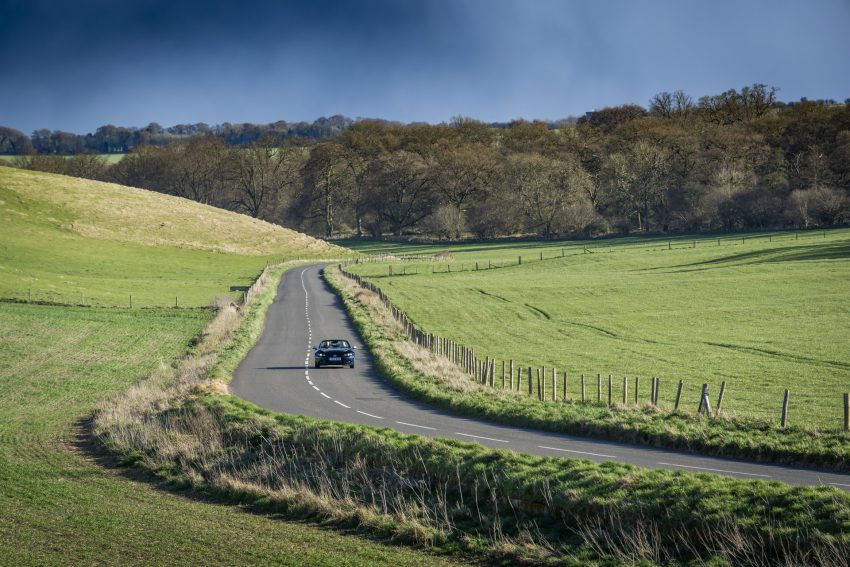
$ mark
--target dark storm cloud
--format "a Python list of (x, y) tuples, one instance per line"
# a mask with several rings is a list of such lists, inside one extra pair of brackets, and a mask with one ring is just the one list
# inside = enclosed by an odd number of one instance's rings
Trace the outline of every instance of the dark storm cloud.
[(387, 119), (441, 121), (459, 113), (492, 121), (523, 117), (558, 118), (601, 106), (631, 102), (643, 104), (656, 92), (681, 88), (697, 96), (757, 82), (780, 86), (782, 99), (850, 96), (850, 73), (846, 61), (850, 45), (845, 29), (850, 21), (850, 4), (841, 0), (828, 0), (805, 6), (787, 0), (770, 2), (694, 1), (442, 0), (258, 2), (102, 1), (60, 2), (0, 0), (0, 77), (0, 123), (28, 131), (40, 126), (82, 132), (106, 123), (130, 125), (236, 121), (312, 120), (320, 115), (379, 116)]

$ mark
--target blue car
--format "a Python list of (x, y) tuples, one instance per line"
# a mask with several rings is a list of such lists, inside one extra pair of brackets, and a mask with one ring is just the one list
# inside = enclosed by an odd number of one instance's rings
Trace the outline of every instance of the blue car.
[(315, 351), (314, 356), (314, 364), (315, 368), (331, 365), (348, 366), (354, 369), (355, 361), (355, 355), (354, 350), (356, 347), (351, 346), (348, 341), (340, 339), (322, 340), (318, 346), (313, 347)]

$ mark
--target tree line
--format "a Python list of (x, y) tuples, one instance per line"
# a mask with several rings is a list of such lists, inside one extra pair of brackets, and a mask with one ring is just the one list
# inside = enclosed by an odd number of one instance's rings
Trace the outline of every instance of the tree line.
[(73, 155), (83, 153), (99, 153), (104, 154), (127, 153), (140, 146), (149, 145), (161, 147), (183, 142), (200, 136), (214, 136), (230, 147), (244, 146), (261, 139), (270, 139), (277, 145), (286, 140), (319, 140), (333, 137), (339, 134), (353, 122), (350, 118), (337, 115), (330, 117), (322, 117), (311, 123), (279, 121), (268, 124), (240, 123), (233, 124), (228, 122), (211, 126), (205, 123), (183, 124), (165, 127), (153, 122), (142, 128), (105, 125), (97, 128), (95, 132), (82, 135), (58, 130), (38, 129), (28, 136), (16, 129), (0, 126), (0, 155), (28, 155), (32, 154), (61, 155)]
[(353, 121), (332, 137), (309, 141), (262, 136), (236, 148), (208, 132), (168, 145), (140, 144), (120, 162), (110, 166), (99, 156), (32, 155), (18, 158), (16, 166), (105, 180), (155, 190), (234, 210), (323, 237), (409, 235), (454, 239), (465, 237), (592, 235), (612, 233), (686, 231), (839, 225), (850, 221), (850, 105), (823, 101), (801, 101), (792, 105), (776, 103), (776, 89), (758, 84), (695, 100), (681, 91), (658, 93), (647, 106), (629, 105), (607, 108), (558, 124), (519, 120), (500, 128), (461, 116), (446, 124), (400, 124), (374, 120)]

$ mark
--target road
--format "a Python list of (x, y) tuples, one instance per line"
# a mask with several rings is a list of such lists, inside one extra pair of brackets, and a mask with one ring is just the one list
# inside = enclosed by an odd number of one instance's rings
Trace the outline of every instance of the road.
[[(831, 485), (850, 492), (850, 475), (799, 467), (754, 463), (738, 460), (703, 456), (690, 453), (519, 428), (456, 415), (410, 398), (381, 379), (339, 299), (320, 276), (321, 264), (290, 269), (284, 275), (276, 298), (267, 313), (264, 330), (258, 342), (239, 366), (230, 385), (230, 393), (270, 410), (345, 422), (389, 427), (405, 433), (453, 438), (480, 443), (486, 446), (546, 456), (583, 458), (601, 462), (611, 460), (647, 467), (721, 474), (743, 479), (777, 480), (800, 485)], [(312, 346), (324, 338), (343, 338), (358, 346), (356, 367), (312, 368)]]

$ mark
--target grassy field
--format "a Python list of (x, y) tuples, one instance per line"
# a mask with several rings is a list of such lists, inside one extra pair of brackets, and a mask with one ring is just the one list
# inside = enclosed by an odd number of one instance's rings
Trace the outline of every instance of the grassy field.
[[(121, 161), (127, 154), (98, 154), (106, 159), (107, 164), (112, 165)], [(0, 161), (10, 162), (14, 162), (20, 156), (12, 155), (0, 155)], [(70, 158), (71, 156), (67, 156)]]
[(174, 306), (202, 306), (209, 305), (212, 297), (228, 294), (231, 286), (249, 285), (268, 260), (301, 256), (321, 257), (346, 255), (342, 249), (274, 225), (204, 205), (148, 191), (111, 184), (28, 171), (0, 168), (0, 297), (63, 303), (129, 306), (131, 294), (134, 306)]
[[(92, 452), (84, 422), (98, 408), (163, 364), (184, 353), (212, 317), (211, 310), (159, 308), (139, 309), (28, 304), (0, 301), (0, 486), (0, 565), (152, 564), (413, 565), (444, 562), (431, 556), (264, 514), (173, 490), (114, 465), (110, 456)], [(270, 258), (337, 255), (339, 251), (318, 241), (240, 216), (149, 192), (58, 176), (0, 168), (0, 289), (27, 287), (50, 294), (33, 298), (76, 302), (75, 293), (85, 292), (85, 302), (111, 303), (115, 297), (132, 292), (136, 304), (174, 304), (172, 295), (179, 292), (181, 305), (208, 305), (210, 296), (222, 294), (231, 284), (249, 284)]]
[(211, 317), (208, 311), (161, 309), (137, 310), (99, 309), (0, 303), (0, 424), (0, 565), (132, 564), (212, 564), (351, 565), (394, 564), (415, 565), (439, 561), (431, 556), (274, 518), (165, 491), (148, 482), (133, 482), (119, 469), (105, 467), (77, 445), (81, 421), (96, 407), (151, 372), (157, 365), (180, 354)]
[(632, 389), (635, 377), (641, 377), (641, 401), (648, 402), (651, 376), (661, 378), (660, 406), (671, 408), (678, 379), (685, 380), (683, 403), (695, 410), (702, 382), (708, 383), (714, 400), (722, 380), (728, 382), (723, 408), (728, 413), (777, 421), (785, 387), (791, 390), (789, 421), (801, 425), (834, 428), (841, 426), (842, 398), (850, 378), (850, 344), (845, 325), (850, 311), (850, 230), (825, 232), (754, 234), (715, 237), (629, 238), (594, 241), (489, 243), (452, 246), (346, 242), (350, 246), (366, 253), (432, 255), (441, 251), (452, 254), (448, 261), (390, 259), (353, 266), (353, 271), (369, 276), (422, 328), (474, 348), (479, 356), (515, 361), (516, 365), (555, 368), (570, 375), (570, 398), (580, 397), (578, 376), (586, 376), (588, 397), (596, 398), (596, 373), (603, 376), (603, 396), (607, 398), (607, 376), (614, 376), (614, 399), (622, 398), (622, 376), (628, 376)]

